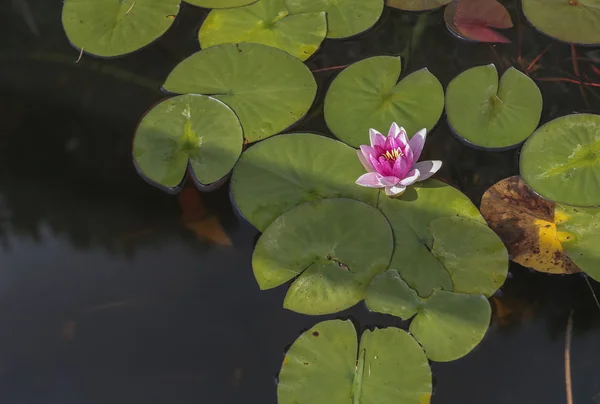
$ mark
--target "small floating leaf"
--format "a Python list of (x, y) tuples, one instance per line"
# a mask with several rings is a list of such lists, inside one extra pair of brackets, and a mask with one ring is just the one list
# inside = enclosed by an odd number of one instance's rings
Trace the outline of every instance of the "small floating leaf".
[(257, 243), (252, 262), (255, 277), (261, 289), (274, 288), (296, 277), (285, 298), (284, 307), (300, 313), (315, 315), (334, 313), (350, 307), (362, 300), (367, 286), (375, 276), (387, 269), (393, 250), (393, 235), (387, 220), (377, 209), (358, 201), (347, 199), (325, 199), (299, 205), (278, 217), (264, 232)]
[(71, 0), (65, 0), (62, 12), (62, 23), (69, 40), (76, 48), (81, 49), (90, 54), (102, 57), (114, 57), (133, 52), (151, 43), (164, 34), (173, 22), (173, 16), (177, 15), (179, 11), (180, 0), (99, 0), (93, 1)]
[(543, 33), (549, 36), (562, 41), (570, 43), (590, 45), (596, 45), (600, 44), (600, 30), (597, 29), (600, 25), (600, 0), (522, 0), (522, 4), (523, 12), (530, 23)]
[(537, 193), (546, 198), (558, 203), (577, 206), (600, 206), (600, 188), (597, 180), (600, 176), (600, 116), (591, 114), (573, 114), (558, 118), (539, 128), (527, 141), (523, 147), (520, 159), (520, 169), (523, 180)]
[(580, 268), (597, 281), (600, 281), (600, 208), (578, 208), (560, 205), (556, 204), (555, 217), (559, 238), (568, 255)]
[(370, 28), (377, 22), (383, 11), (384, 5), (383, 0), (285, 0), (285, 5), (292, 14), (325, 12), (327, 16), (327, 38), (343, 38), (356, 35)]
[(324, 404), (347, 403), (408, 404), (429, 404), (432, 389), (431, 371), (423, 350), (409, 334), (399, 328), (389, 328), (364, 331), (359, 345), (354, 327), (350, 321), (330, 320), (319, 323), (301, 335), (292, 345), (285, 356), (278, 379), (278, 404)]
[(511, 41), (491, 28), (496, 28), (505, 29), (513, 26), (510, 15), (504, 6), (496, 0), (458, 0), (448, 5), (445, 11), (444, 16), (448, 28), (458, 36), (471, 40), (481, 42), (492, 42), (507, 43)]
[(439, 290), (435, 290), (429, 298), (421, 299), (407, 284), (393, 268), (376, 277), (367, 290), (365, 301), (368, 308), (373, 311), (397, 316), (407, 320), (415, 316), (410, 326), (410, 332), (424, 348), (429, 359), (444, 362), (458, 359), (466, 355), (481, 342), (488, 328), (491, 317), (491, 308), (486, 298), (481, 295), (462, 294)]
[(539, 123), (542, 110), (542, 96), (536, 84), (527, 76), (512, 67), (506, 71), (498, 84), (498, 74), (495, 66), (491, 64), (469, 69), (459, 75), (449, 83), (446, 95), (446, 109), (448, 122), (457, 135), (472, 145), (488, 149), (496, 149), (501, 150), (518, 145), (534, 132)]
[(236, 205), (246, 219), (262, 232), (278, 217), (286, 211), (304, 202), (327, 198), (347, 198), (359, 200), (372, 205), (376, 204), (378, 194), (376, 189), (361, 187), (355, 184), (356, 179), (364, 173), (364, 168), (357, 158), (356, 150), (336, 140), (312, 134), (293, 134), (277, 136), (266, 140), (248, 149), (241, 157), (233, 172), (231, 182), (232, 195)]
[(490, 187), (483, 195), (481, 203), (481, 212), (490, 226), (499, 236), (503, 241), (513, 261), (541, 272), (559, 274), (569, 274), (581, 271), (566, 254), (558, 238), (556, 225), (554, 221), (555, 203), (546, 200), (534, 193), (518, 175), (503, 180)]
[(241, 154), (243, 143), (242, 128), (236, 115), (229, 107), (220, 101), (206, 96), (196, 95), (182, 95), (162, 101), (145, 115), (137, 128), (133, 144), (134, 161), (141, 175), (151, 183), (167, 189), (173, 192), (177, 191), (189, 166), (194, 179), (201, 185), (209, 185), (225, 177), (231, 170)]
[(258, 0), (184, 0), (185, 2), (196, 6), (213, 9), (226, 8), (230, 8), (239, 7), (251, 4)]
[(441, 7), (451, 2), (453, 0), (386, 0), (386, 5), (399, 9), (407, 11), (424, 11), (436, 9)]
[(397, 122), (404, 127), (410, 136), (424, 128), (430, 129), (438, 122), (444, 107), (444, 94), (442, 86), (435, 76), (425, 69), (414, 72), (398, 82), (401, 70), (401, 62), (399, 57), (379, 56), (360, 61), (343, 70), (331, 85), (326, 96), (324, 110), (327, 125), (336, 137), (354, 147), (369, 143), (369, 129), (373, 128), (383, 133), (387, 133), (391, 122)]
[(255, 142), (280, 132), (304, 116), (311, 106), (316, 94), (317, 86), (313, 76), (309, 69), (297, 59), (277, 49), (257, 44), (226, 44), (212, 47), (199, 52), (182, 61), (170, 74), (164, 86), (166, 90), (176, 93), (194, 93), (211, 95), (229, 105), (238, 116), (242, 124), (245, 139), (249, 142)]
[(316, 51), (327, 34), (327, 22), (325, 12), (297, 14), (291, 14), (284, 4), (284, 0), (259, 0), (255, 3), (244, 7), (211, 11), (200, 28), (199, 38), (202, 49), (217, 45), (227, 43), (256, 43), (278, 48), (302, 60), (306, 60)]

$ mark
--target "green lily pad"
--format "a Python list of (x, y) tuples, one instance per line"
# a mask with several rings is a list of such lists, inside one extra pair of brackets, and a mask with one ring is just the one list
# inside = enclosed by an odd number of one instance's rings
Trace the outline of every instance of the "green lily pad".
[(387, 134), (391, 122), (395, 122), (404, 127), (410, 136), (424, 128), (431, 129), (438, 121), (444, 108), (444, 94), (442, 86), (435, 76), (425, 69), (414, 72), (398, 82), (401, 70), (401, 61), (399, 57), (379, 56), (360, 61), (343, 70), (330, 86), (325, 99), (324, 112), (327, 125), (336, 137), (354, 147), (369, 143), (369, 129), (372, 128)]
[(422, 299), (407, 284), (400, 276), (396, 270), (389, 270), (375, 278), (367, 291), (365, 301), (368, 308), (373, 311), (397, 316), (407, 320), (415, 316), (410, 325), (410, 332), (424, 348), (428, 358), (435, 361), (444, 362), (455, 360), (464, 356), (473, 350), (482, 340), (489, 326), (491, 318), (491, 308), (487, 299), (481, 295), (461, 294), (436, 289), (429, 298)]
[(361, 187), (355, 184), (356, 179), (364, 173), (364, 168), (357, 158), (356, 150), (336, 140), (312, 134), (292, 134), (277, 136), (259, 143), (245, 151), (234, 168), (231, 180), (231, 188), (234, 201), (243, 216), (260, 231), (264, 231), (275, 219), (288, 210), (304, 202), (328, 198), (345, 198), (356, 199), (372, 205), (376, 204), (378, 193), (376, 189)]
[(246, 141), (253, 142), (266, 138), (282, 131), (304, 116), (311, 106), (316, 94), (317, 86), (313, 76), (309, 69), (297, 59), (280, 50), (257, 44), (226, 44), (209, 48), (192, 55), (176, 66), (167, 79), (164, 88), (171, 92), (183, 94), (188, 93), (206, 94), (222, 101), (232, 108), (241, 121)]
[(436, 9), (444, 6), (450, 3), (453, 0), (386, 0), (386, 5), (402, 10), (409, 11), (426, 11)]
[(364, 292), (373, 278), (387, 269), (393, 250), (393, 235), (388, 222), (377, 209), (358, 201), (347, 199), (324, 199), (299, 205), (280, 216), (263, 232), (255, 248), (252, 263), (255, 277), (261, 289), (274, 288), (296, 277), (285, 296), (284, 307), (300, 313), (315, 315), (334, 313), (353, 306), (364, 298)]
[(71, 43), (78, 49), (82, 49), (87, 53), (102, 57), (113, 57), (123, 55), (137, 50), (151, 43), (164, 34), (172, 24), (179, 11), (180, 0), (97, 0), (93, 1), (71, 0), (65, 0), (62, 12), (62, 24)]
[(600, 32), (598, 28), (600, 25), (600, 0), (522, 0), (522, 4), (523, 12), (530, 23), (543, 33), (554, 38), (565, 42), (586, 45), (595, 45), (600, 44)]
[(327, 38), (343, 38), (353, 36), (365, 31), (373, 26), (379, 19), (383, 11), (384, 5), (383, 0), (285, 0), (285, 5), (290, 12), (294, 14), (326, 12), (327, 18)]
[(600, 208), (576, 208), (557, 204), (555, 207), (555, 219), (559, 238), (563, 247), (573, 262), (595, 280), (600, 282), (600, 251), (598, 247), (600, 244)]
[(199, 35), (200, 44), (203, 49), (220, 44), (231, 43), (256, 43), (278, 48), (302, 60), (306, 60), (317, 51), (327, 34), (327, 20), (324, 12), (316, 13), (291, 14), (286, 7), (283, 0), (259, 0), (255, 3), (244, 7), (211, 11), (200, 28)]
[(534, 81), (524, 74), (511, 67), (503, 75), (498, 84), (498, 73), (494, 64), (469, 69), (459, 75), (450, 82), (446, 94), (446, 110), (448, 122), (455, 133), (469, 144), (487, 149), (503, 150), (519, 145), (537, 129), (541, 115), (543, 102), (541, 93)]
[(242, 152), (243, 140), (241, 125), (235, 113), (221, 101), (206, 96), (196, 95), (182, 95), (162, 101), (146, 114), (137, 128), (133, 144), (134, 161), (141, 175), (151, 183), (173, 192), (177, 191), (183, 180), (188, 167), (198, 185), (205, 186), (216, 182), (226, 176), (231, 170)]
[(489, 297), (495, 293), (502, 285), (506, 279), (509, 265), (509, 258), (508, 253), (501, 239), (488, 226), (477, 221), (462, 217), (444, 217), (431, 221), (429, 226), (434, 239), (431, 252), (445, 267), (453, 281), (453, 291), (462, 293), (481, 294)]
[(561, 204), (580, 206), (600, 206), (600, 187), (597, 180), (600, 176), (600, 116), (589, 114), (574, 114), (555, 119), (541, 127), (528, 139), (522, 149), (520, 160), (520, 170), (522, 178), (535, 192), (548, 199)]
[(409, 334), (399, 328), (389, 328), (364, 331), (359, 347), (355, 329), (350, 321), (330, 320), (319, 323), (301, 335), (292, 345), (286, 354), (279, 375), (277, 395), (279, 404), (326, 404), (349, 403), (380, 404), (426, 404), (430, 402), (432, 388), (431, 371), (423, 350)]
[(452, 291), (452, 280), (448, 272), (435, 256), (431, 254), (434, 238), (428, 225), (432, 220), (442, 217), (448, 217), (461, 216), (485, 223), (478, 210), (467, 197), (455, 188), (440, 181), (432, 179), (409, 187), (403, 195), (397, 198), (380, 197), (378, 206), (390, 223), (394, 232), (395, 240), (395, 248), (390, 267), (398, 269), (403, 278), (414, 289), (423, 297), (428, 297), (436, 287)]
[(184, 0), (186, 3), (205, 8), (215, 9), (226, 8), (232, 8), (244, 6), (251, 4), (256, 2), (258, 0)]

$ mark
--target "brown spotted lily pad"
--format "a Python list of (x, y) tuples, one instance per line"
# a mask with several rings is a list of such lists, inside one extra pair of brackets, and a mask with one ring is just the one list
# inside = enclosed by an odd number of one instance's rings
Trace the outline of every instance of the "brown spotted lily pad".
[(538, 196), (519, 176), (514, 176), (505, 179), (495, 184), (484, 193), (481, 204), (481, 212), (491, 228), (498, 234), (505, 244), (513, 261), (526, 267), (530, 267), (540, 272), (556, 274), (569, 274), (576, 273), (581, 271), (566, 254), (558, 237), (554, 216), (555, 204)]

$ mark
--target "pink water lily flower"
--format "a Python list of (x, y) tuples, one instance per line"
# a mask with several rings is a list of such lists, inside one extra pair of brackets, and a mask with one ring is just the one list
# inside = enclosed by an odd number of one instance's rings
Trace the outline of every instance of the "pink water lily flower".
[(411, 185), (418, 181), (426, 180), (441, 168), (442, 162), (437, 160), (433, 160), (417, 162), (424, 147), (426, 136), (426, 129), (422, 129), (409, 140), (404, 129), (393, 123), (389, 131), (387, 138), (372, 128), (370, 132), (371, 147), (363, 144), (357, 152), (358, 157), (368, 173), (363, 175), (356, 181), (358, 185), (375, 188), (385, 188), (386, 195), (393, 196), (399, 196)]

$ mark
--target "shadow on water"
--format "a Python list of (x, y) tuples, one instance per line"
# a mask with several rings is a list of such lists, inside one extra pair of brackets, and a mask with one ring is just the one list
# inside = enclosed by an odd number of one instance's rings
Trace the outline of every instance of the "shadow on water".
[[(201, 197), (207, 212), (217, 218), (232, 246), (220, 245), (196, 235), (181, 222), (182, 209), (177, 199), (148, 186), (137, 174), (131, 162), (131, 137), (141, 115), (164, 96), (158, 89), (169, 72), (180, 61), (198, 49), (195, 34), (206, 12), (183, 4), (181, 15), (164, 38), (131, 56), (113, 60), (98, 60), (87, 57), (75, 65), (79, 53), (69, 47), (60, 24), (60, 2), (16, 0), (0, 7), (0, 235), (3, 247), (0, 274), (0, 401), (4, 403), (122, 403), (141, 402), (214, 403), (276, 403), (274, 378), (280, 367), (284, 348), (319, 319), (282, 310), (285, 286), (261, 293), (251, 273), (251, 255), (258, 232), (234, 214), (225, 187)], [(514, 265), (500, 296), (493, 297), (494, 319), (483, 343), (465, 358), (446, 364), (432, 363), (436, 386), (433, 403), (564, 403), (564, 351), (567, 317), (574, 310), (572, 360), (574, 402), (591, 402), (599, 392), (600, 314), (584, 277), (546, 276)], [(493, 62), (502, 70), (518, 63), (518, 29), (510, 30), (512, 45), (462, 44), (444, 30), (440, 11), (425, 18), (426, 29), (416, 48), (407, 48), (418, 16), (387, 9), (380, 24), (366, 34), (343, 41), (328, 41), (308, 65), (313, 70), (345, 65), (375, 54), (403, 54), (406, 72), (426, 66), (446, 85), (457, 74), (468, 67)], [(452, 136), (443, 118), (431, 136), (423, 157), (443, 156), (445, 164), (440, 176), (459, 187), (478, 205), (482, 193), (496, 181), (518, 173), (518, 151), (491, 153), (468, 149)], [(574, 111), (599, 111), (598, 94), (568, 83), (539, 82), (545, 98), (543, 122)], [(322, 120), (323, 96), (337, 69), (315, 72), (320, 93), (313, 109), (292, 131), (329, 133)], [(571, 53), (568, 46), (554, 43), (539, 68), (549, 76), (569, 74)], [(323, 318), (352, 317), (363, 329), (375, 325), (407, 326), (405, 322), (388, 316), (368, 314), (362, 303), (340, 314)], [(526, 66), (552, 42), (522, 25), (523, 62)], [(593, 57), (595, 50), (579, 49), (581, 57)], [(590, 286), (600, 295), (600, 286), (593, 281)]]

